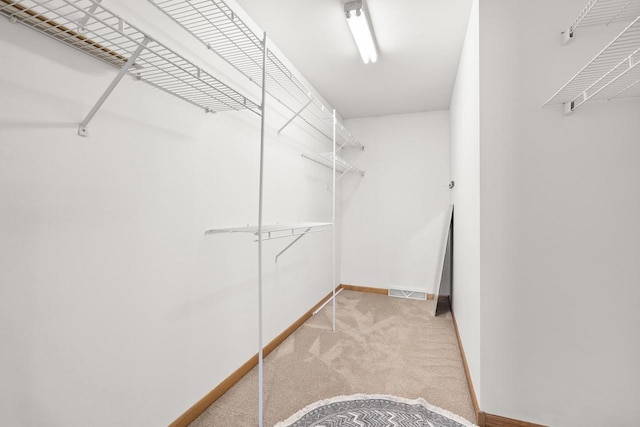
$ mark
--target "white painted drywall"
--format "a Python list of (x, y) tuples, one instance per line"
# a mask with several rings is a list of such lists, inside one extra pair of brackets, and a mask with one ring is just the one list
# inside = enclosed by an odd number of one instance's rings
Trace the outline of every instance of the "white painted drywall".
[(410, 289), (435, 293), (437, 265), (445, 236), (445, 216), (449, 202), (449, 113), (445, 111), (346, 120), (346, 124), (355, 136), (367, 144), (364, 152), (348, 154), (355, 157), (354, 164), (367, 172), (364, 178), (350, 177), (343, 183), (342, 263), (341, 278), (343, 283), (370, 287)]
[(450, 114), (451, 126), (451, 179), (455, 181), (455, 185), (451, 192), (451, 202), (454, 206), (454, 224), (453, 303), (456, 319), (477, 398), (481, 397), (480, 340), (480, 185), (479, 74), (479, 46), (478, 1), (475, 0), (472, 6), (464, 45), (452, 98)]
[(639, 387), (640, 325), (640, 221), (640, 100), (630, 99), (588, 104), (569, 116), (563, 115), (561, 107), (542, 108), (543, 103), (620, 31), (624, 24), (580, 30), (571, 44), (562, 46), (560, 32), (566, 29), (586, 3), (582, 0), (556, 1), (481, 0), (480, 5), (480, 142), (481, 294), (481, 408), (488, 412), (553, 426), (640, 425)]
[[(111, 67), (26, 28), (1, 19), (0, 24), (0, 51), (3, 61), (0, 90), (0, 379), (0, 424), (16, 426), (137, 425), (167, 425), (257, 352), (257, 249), (250, 235), (203, 236), (207, 228), (255, 224), (257, 220), (259, 117), (245, 111), (207, 115), (187, 103), (130, 78), (124, 78), (90, 125), (90, 138), (77, 137), (76, 126), (116, 74)], [(274, 133), (288, 118), (269, 108), (265, 166), (265, 223), (331, 220), (330, 171), (300, 158), (301, 151), (328, 150), (330, 146), (294, 123), (279, 139)], [(273, 258), (288, 242), (286, 238), (264, 243), (265, 343), (272, 339), (331, 290), (331, 233), (317, 233), (304, 237), (275, 264)], [(208, 62), (210, 55), (203, 46), (192, 45), (193, 59)]]

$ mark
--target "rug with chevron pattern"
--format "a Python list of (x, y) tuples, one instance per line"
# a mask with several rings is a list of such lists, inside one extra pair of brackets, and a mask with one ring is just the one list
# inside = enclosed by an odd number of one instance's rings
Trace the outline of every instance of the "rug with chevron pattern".
[(274, 427), (419, 427), (478, 427), (472, 423), (448, 411), (429, 404), (422, 399), (411, 400), (393, 396), (379, 395), (359, 395), (343, 396), (317, 402), (306, 407), (286, 420), (279, 423)]

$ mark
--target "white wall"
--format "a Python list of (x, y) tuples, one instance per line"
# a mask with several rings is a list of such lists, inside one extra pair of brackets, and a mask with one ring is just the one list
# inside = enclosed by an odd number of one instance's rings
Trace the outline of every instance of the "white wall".
[[(115, 75), (113, 68), (26, 28), (1, 19), (0, 51), (3, 61), (0, 89), (0, 337), (0, 425), (34, 426), (113, 425), (167, 425), (257, 352), (257, 250), (251, 236), (203, 236), (208, 228), (254, 224), (257, 220), (259, 117), (245, 111), (207, 115), (187, 103), (130, 78), (124, 78), (90, 125), (90, 138), (76, 136), (77, 125)], [(300, 158), (301, 151), (328, 150), (328, 145), (294, 124), (277, 140), (275, 132), (288, 118), (268, 109), (265, 190), (265, 223), (331, 220), (330, 171)], [(304, 238), (274, 265), (273, 257), (288, 242), (283, 239), (265, 243), (265, 343), (273, 338), (331, 290), (331, 233), (315, 233)], [(210, 57), (203, 46), (194, 45), (193, 52), (202, 52), (204, 62)]]
[(479, 104), (479, 43), (478, 0), (473, 3), (450, 108), (451, 126), (451, 179), (456, 182), (451, 194), (451, 202), (454, 206), (454, 237), (453, 306), (472, 380), (476, 396), (479, 400), (482, 392), (480, 361), (480, 244), (480, 136), (479, 121), (480, 117)]
[(383, 288), (413, 289), (434, 293), (441, 251), (446, 229), (444, 222), (449, 200), (449, 116), (447, 111), (431, 112), (347, 120), (346, 124), (355, 136), (367, 144), (363, 152), (347, 153), (356, 165), (367, 172), (364, 178), (350, 177), (343, 183), (342, 258), (341, 283)]
[(480, 65), (481, 323), (481, 408), (488, 412), (554, 426), (639, 425), (640, 339), (638, 334), (640, 293), (640, 221), (640, 101), (629, 99), (586, 105), (567, 117), (560, 107), (542, 109), (543, 103), (623, 28), (619, 23), (606, 28), (583, 29), (570, 45), (561, 45), (561, 34), (584, 6), (584, 0), (556, 1), (481, 0), (480, 5)]

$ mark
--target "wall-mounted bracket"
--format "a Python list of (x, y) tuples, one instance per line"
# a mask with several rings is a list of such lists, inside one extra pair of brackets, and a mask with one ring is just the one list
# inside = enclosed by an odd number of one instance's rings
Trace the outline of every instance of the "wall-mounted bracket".
[(88, 136), (88, 132), (87, 127), (89, 123), (106, 100), (124, 76), (134, 64), (138, 57), (146, 47), (150, 40), (150, 37), (145, 37), (131, 56), (120, 70), (114, 79), (78, 127), (78, 135), (85, 137)]
[(349, 172), (347, 171), (345, 171), (341, 173), (336, 179), (336, 183), (339, 183), (337, 182)]
[(308, 234), (311, 229), (311, 227), (309, 227), (301, 234), (284, 248), (284, 249), (277, 254), (275, 258), (275, 262), (277, 263), (279, 257), (303, 237), (307, 234)]
[(563, 44), (567, 44), (568, 43), (573, 39), (574, 35), (573, 31), (572, 29), (568, 29), (562, 33), (563, 35)]
[(336, 153), (338, 153), (346, 146), (346, 142), (336, 148)]
[(83, 18), (78, 21), (78, 31), (79, 33), (83, 33), (88, 22), (91, 17), (96, 11), (102, 0), (94, 0), (94, 2), (87, 12)]
[(282, 131), (296, 118), (312, 103), (312, 99), (309, 99), (309, 100), (300, 110), (296, 112), (294, 116), (292, 117), (278, 130), (277, 135), (279, 136)]
[(571, 102), (567, 102), (563, 103), (563, 110), (564, 114), (569, 114), (573, 112), (575, 107), (575, 102), (573, 101), (569, 101)]
[(563, 43), (568, 43), (573, 39), (575, 30), (589, 14), (593, 8), (598, 2), (600, 0), (590, 0), (584, 9), (583, 9), (575, 20), (567, 30), (563, 32)]

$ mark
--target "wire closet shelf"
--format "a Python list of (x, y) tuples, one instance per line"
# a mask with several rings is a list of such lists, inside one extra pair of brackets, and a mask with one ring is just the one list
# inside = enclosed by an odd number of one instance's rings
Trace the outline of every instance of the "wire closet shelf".
[(563, 104), (567, 113), (573, 111), (590, 100), (611, 100), (615, 98), (640, 96), (640, 15), (610, 43), (558, 91), (546, 102), (544, 106)]
[(137, 28), (111, 12), (95, 0), (24, 0), (18, 1), (0, 0), (0, 14), (7, 16), (10, 20), (24, 25), (122, 70), (134, 77), (209, 112), (247, 109), (259, 115), (260, 111), (259, 105), (172, 50), (147, 35)]
[(617, 21), (632, 20), (640, 15), (640, 0), (590, 0), (571, 25), (568, 30), (564, 32), (564, 37), (565, 41), (570, 41), (575, 35), (575, 31), (580, 27), (607, 25)]
[(308, 223), (275, 224), (267, 225), (263, 225), (260, 229), (256, 226), (235, 227), (211, 229), (205, 232), (206, 235), (218, 234), (245, 233), (256, 235), (263, 233), (262, 241), (283, 238), (317, 232), (327, 231), (332, 229), (333, 223), (313, 222)]
[[(249, 28), (223, 0), (148, 0), (155, 6), (234, 68), (260, 87), (262, 68), (261, 64), (263, 52), (262, 40)], [(295, 119), (299, 118), (331, 141), (333, 124), (332, 110), (326, 107), (283, 63), (273, 52), (269, 51), (267, 57), (266, 73), (267, 77), (267, 93), (294, 115), (280, 130), (281, 131)], [(336, 136), (338, 149), (345, 147), (364, 149), (364, 145), (348, 132), (342, 124), (336, 123)]]
[[(334, 166), (334, 157), (332, 152), (325, 152), (321, 153), (304, 153), (300, 156), (332, 170)], [(355, 173), (361, 176), (364, 176), (364, 171), (352, 165), (340, 157), (335, 155), (335, 170), (341, 174), (337, 179), (340, 179), (344, 175), (351, 173)]]

